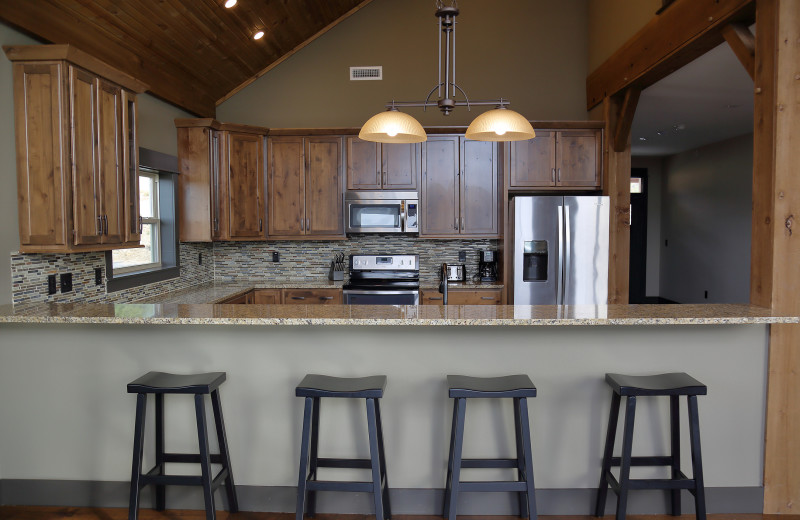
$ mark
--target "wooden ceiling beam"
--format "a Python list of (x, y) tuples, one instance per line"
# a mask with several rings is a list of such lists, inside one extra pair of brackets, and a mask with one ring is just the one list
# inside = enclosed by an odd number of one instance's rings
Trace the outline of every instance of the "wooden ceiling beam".
[(281, 63), (324, 34), (339, 23), (370, 3), (373, 0), (364, 0), (344, 14), (298, 45), (267, 66), (216, 101), (217, 106), (225, 101), (267, 73)]
[(630, 137), (632, 125), (641, 92), (640, 88), (630, 87), (625, 90), (624, 97), (619, 107), (619, 111), (614, 130), (613, 141), (613, 150), (616, 152), (624, 152), (630, 144)]
[(670, 7), (654, 18), (621, 47), (605, 62), (587, 77), (587, 109), (591, 109), (602, 102), (604, 98), (616, 95), (629, 86), (634, 86), (641, 90), (663, 78), (723, 42), (722, 30), (731, 23), (739, 22), (749, 24), (753, 23), (755, 14), (755, 0), (676, 0)]
[(724, 27), (722, 31), (723, 36), (732, 50), (744, 67), (752, 79), (755, 80), (755, 38), (746, 25), (741, 23), (731, 23)]

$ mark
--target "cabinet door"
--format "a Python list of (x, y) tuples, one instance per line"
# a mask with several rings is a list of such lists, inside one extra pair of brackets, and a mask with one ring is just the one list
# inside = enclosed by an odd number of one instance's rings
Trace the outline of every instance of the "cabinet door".
[(283, 289), (283, 303), (286, 304), (342, 304), (342, 289)]
[(268, 209), (269, 213), (268, 225), (269, 235), (284, 236), (298, 236), (305, 233), (305, 181), (303, 151), (304, 144), (302, 137), (276, 137), (268, 139), (269, 170), (268, 178), (269, 186)]
[(456, 236), (459, 232), (459, 141), (458, 137), (431, 137), (424, 143), (422, 155), (423, 166), (421, 202), (421, 235)]
[(264, 189), (263, 160), (263, 143), (264, 137), (260, 135), (229, 132), (228, 137), (228, 181), (230, 238), (234, 239), (239, 238), (255, 239), (265, 238), (263, 224), (264, 213), (263, 208)]
[(306, 219), (305, 234), (310, 235), (344, 235), (343, 207), (342, 158), (342, 139), (337, 137), (310, 137), (305, 139), (306, 173)]
[(381, 188), (381, 170), (379, 152), (380, 148), (380, 144), (362, 140), (356, 137), (348, 137), (346, 140), (347, 172), (347, 189), (354, 190), (364, 189), (365, 190), (376, 190)]
[(420, 148), (418, 144), (381, 144), (381, 167), (383, 180), (382, 184), (384, 190), (417, 190), (418, 182), (417, 183), (420, 158)]
[[(425, 305), (443, 305), (443, 294), (435, 290), (430, 289), (428, 290), (420, 290), (420, 304)], [(448, 302), (449, 304), (450, 291), (448, 291)]]
[(255, 289), (253, 292), (253, 303), (258, 304), (281, 304), (281, 289)]
[(556, 182), (556, 135), (555, 131), (536, 130), (536, 137), (529, 140), (513, 142), (510, 146), (509, 187), (514, 188), (545, 187), (554, 186)]
[(496, 156), (497, 152), (497, 145), (492, 142), (485, 142), (469, 140), (461, 137), (462, 149), (461, 157), (460, 194), (460, 207), (459, 228), (462, 235), (497, 235), (499, 231), (499, 191)]
[(97, 124), (97, 152), (98, 170), (97, 195), (100, 200), (103, 232), (102, 243), (119, 244), (124, 242), (125, 232), (124, 218), (125, 212), (125, 196), (122, 149), (122, 143), (121, 88), (102, 79), (98, 79)]
[(124, 217), (125, 227), (125, 243), (139, 243), (141, 235), (141, 220), (139, 206), (139, 191), (138, 168), (139, 162), (137, 120), (137, 103), (135, 94), (122, 90), (122, 138), (123, 172), (125, 213)]
[(448, 305), (500, 305), (501, 289), (450, 289), (448, 296)]
[[(228, 133), (215, 130), (207, 129), (206, 153), (202, 157), (207, 167), (210, 178), (210, 210), (205, 212), (211, 216), (211, 236), (213, 240), (230, 240), (228, 184), (223, 173), (228, 171)], [(208, 192), (208, 184), (201, 187), (205, 196)], [(209, 222), (202, 222), (203, 229), (207, 229)]]
[(599, 131), (589, 130), (577, 130), (573, 131), (560, 131), (557, 138), (558, 144), (557, 185), (567, 187), (600, 187), (600, 181), (599, 174), (601, 161), (600, 154)]
[(69, 69), (70, 95), (70, 119), (72, 130), (71, 154), (72, 158), (73, 212), (76, 245), (100, 244), (102, 236), (102, 219), (100, 203), (95, 195), (99, 192), (96, 157), (96, 118), (97, 86), (95, 76), (70, 65)]
[(61, 119), (61, 109), (63, 102), (63, 66), (59, 64), (26, 64), (14, 63), (14, 93), (16, 137), (19, 225), (21, 245), (66, 245), (72, 229), (67, 229), (66, 209), (70, 202), (71, 187), (68, 183), (68, 168), (72, 167), (67, 162), (69, 141), (66, 120)]

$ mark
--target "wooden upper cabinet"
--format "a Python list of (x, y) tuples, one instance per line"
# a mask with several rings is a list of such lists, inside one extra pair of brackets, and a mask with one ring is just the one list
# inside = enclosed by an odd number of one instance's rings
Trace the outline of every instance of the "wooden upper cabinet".
[(263, 220), (265, 216), (264, 207), (264, 136), (256, 134), (228, 132), (228, 182), (230, 238), (251, 240), (258, 239), (266, 239)]
[(138, 116), (136, 95), (123, 89), (122, 94), (122, 122), (123, 132), (122, 155), (123, 159), (122, 163), (124, 183), (124, 193), (125, 211), (124, 220), (126, 224), (125, 241), (131, 243), (139, 243), (142, 229), (142, 224), (140, 212), (138, 169), (139, 162), (138, 129)]
[(509, 182), (509, 189), (538, 189), (563, 188), (599, 189), (601, 185), (601, 131), (597, 129), (551, 130), (537, 130), (535, 139), (510, 143)]
[(8, 46), (4, 49), (13, 66), (19, 214), (20, 251), (30, 253), (94, 251), (137, 246), (138, 242), (138, 188), (134, 193), (127, 168), (137, 157), (139, 151), (125, 151), (128, 146), (136, 147), (135, 94), (146, 90), (146, 85), (67, 45)]
[(347, 189), (352, 190), (417, 190), (420, 164), (420, 146), (416, 144), (383, 144), (364, 141), (356, 137), (346, 137), (347, 174)]
[(433, 136), (424, 144), (422, 155), (421, 236), (497, 237), (500, 231), (499, 216), (500, 185), (498, 174), (497, 147), (495, 143), (474, 141), (456, 136)]
[(341, 137), (314, 137), (288, 136), (268, 138), (268, 183), (269, 233), (271, 237), (292, 239), (303, 238), (344, 238), (343, 209), (343, 145)]

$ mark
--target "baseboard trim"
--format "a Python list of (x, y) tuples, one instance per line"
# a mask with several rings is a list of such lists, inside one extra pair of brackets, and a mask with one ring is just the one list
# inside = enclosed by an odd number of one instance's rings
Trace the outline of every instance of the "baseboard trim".
[[(128, 503), (129, 482), (52, 480), (0, 479), (0, 505), (91, 507), (126, 507)], [(536, 489), (538, 512), (543, 515), (586, 515), (592, 513), (595, 489)], [(708, 513), (763, 513), (763, 487), (726, 487), (722, 488), (706, 488), (707, 506)], [(296, 488), (288, 486), (241, 486), (237, 487), (240, 508), (244, 511), (273, 512), (294, 512)], [(410, 515), (441, 515), (444, 493), (442, 489), (421, 489), (404, 488), (391, 490), (392, 513)], [(459, 515), (518, 515), (517, 498), (509, 493), (464, 493), (459, 500)], [(372, 514), (372, 498), (370, 493), (342, 493), (320, 492), (317, 501), (318, 513)], [(668, 512), (667, 493), (662, 491), (636, 491), (629, 495), (628, 514), (664, 514)], [(167, 504), (170, 509), (203, 509), (203, 501), (199, 488), (167, 487)], [(683, 514), (694, 514), (693, 498), (687, 493), (682, 493)], [(149, 488), (142, 491), (142, 507), (153, 507)], [(616, 506), (615, 495), (610, 490), (606, 514), (612, 514)], [(217, 492), (219, 506), (227, 507), (223, 492)]]

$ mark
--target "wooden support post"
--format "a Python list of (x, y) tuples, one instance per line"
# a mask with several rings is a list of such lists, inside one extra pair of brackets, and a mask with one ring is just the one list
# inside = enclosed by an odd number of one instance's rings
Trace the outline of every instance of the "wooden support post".
[(722, 29), (722, 33), (725, 39), (752, 79), (755, 81), (755, 38), (746, 25), (739, 23), (731, 23)]
[(641, 90), (633, 87), (626, 89), (623, 100), (620, 106), (620, 111), (618, 115), (613, 136), (613, 150), (616, 152), (624, 152), (626, 147), (630, 145), (632, 123), (634, 118), (635, 112), (641, 92)]
[(606, 97), (603, 102), (603, 115), (605, 123), (605, 138), (603, 144), (604, 180), (603, 193), (609, 196), (610, 207), (609, 238), (609, 255), (608, 304), (627, 304), (629, 296), (630, 216), (630, 180), (631, 160), (630, 133), (628, 129), (622, 151), (615, 150), (613, 143), (619, 115), (623, 112), (624, 101), (617, 98)]
[[(772, 307), (775, 311), (797, 315), (800, 311), (800, 225), (800, 177), (797, 173), (797, 166), (800, 162), (800, 147), (791, 140), (800, 134), (800, 4), (795, 0), (757, 0), (756, 71), (753, 204), (753, 249), (751, 279), (751, 303)], [(769, 363), (764, 472), (764, 514), (800, 513), (800, 325), (772, 325), (770, 331)]]

